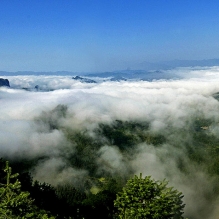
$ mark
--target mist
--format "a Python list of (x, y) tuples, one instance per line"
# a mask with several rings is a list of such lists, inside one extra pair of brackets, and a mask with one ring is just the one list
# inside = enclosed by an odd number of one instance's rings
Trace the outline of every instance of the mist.
[[(135, 174), (151, 175), (156, 180), (168, 179), (169, 184), (184, 194), (185, 210), (185, 216), (192, 218), (217, 218), (218, 206), (217, 198), (212, 199), (217, 183), (217, 176), (209, 174), (203, 166), (191, 161), (188, 156), (188, 147), (192, 150), (201, 147), (194, 138), (193, 131), (199, 129), (204, 133), (219, 140), (219, 102), (214, 96), (219, 90), (219, 67), (206, 68), (180, 68), (173, 70), (168, 70), (169, 74), (178, 74), (180, 79), (145, 81), (137, 80), (114, 82), (97, 79), (98, 83), (90, 84), (72, 80), (70, 76), (7, 76), (12, 88), (0, 87), (0, 155), (10, 160), (29, 159), (35, 159), (37, 164), (29, 169), (34, 178), (40, 181), (49, 183), (55, 186), (65, 183), (71, 183), (76, 187), (82, 187), (86, 179), (93, 176), (98, 177), (104, 175), (121, 177), (125, 179)], [(134, 123), (134, 128), (126, 129), (125, 135), (131, 140), (121, 144), (110, 140), (105, 130), (126, 126)], [(81, 159), (84, 163), (77, 167), (73, 158)], [(79, 152), (78, 146), (83, 141), (82, 155)], [(205, 121), (200, 125), (194, 126), (194, 122)], [(41, 88), (37, 91), (33, 89), (37, 84)], [(202, 150), (199, 157), (206, 157)], [(181, 169), (187, 169), (186, 173)]]

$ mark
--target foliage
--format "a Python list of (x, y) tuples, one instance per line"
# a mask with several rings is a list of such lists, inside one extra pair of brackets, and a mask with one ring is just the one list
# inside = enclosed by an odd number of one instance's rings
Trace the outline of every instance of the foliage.
[(88, 169), (90, 174), (92, 175), (95, 173), (97, 166), (95, 159), (97, 156), (97, 152), (101, 146), (100, 142), (96, 142), (93, 138), (89, 136), (85, 133), (71, 133), (68, 129), (68, 133), (66, 129), (66, 135), (69, 141), (73, 143), (75, 145), (75, 149), (76, 149), (75, 153), (70, 156), (69, 155), (68, 161), (71, 165), (77, 168), (84, 169)]
[(171, 187), (167, 187), (168, 182), (164, 180), (165, 181), (157, 181), (153, 180), (149, 175), (144, 178), (143, 179), (141, 174), (140, 177), (136, 176), (128, 181), (122, 192), (118, 194), (116, 199), (114, 203), (118, 210), (118, 218), (123, 219), (143, 219), (141, 218), (150, 219), (168, 219), (172, 218), (176, 219), (180, 219), (184, 217), (182, 217), (184, 205), (182, 202), (183, 195), (179, 192)]
[[(60, 127), (60, 125), (59, 124), (61, 119), (65, 118), (67, 113), (67, 109), (68, 109), (66, 105), (58, 104), (54, 109), (49, 112), (47, 112), (43, 111), (39, 117), (35, 118), (35, 120), (36, 124), (45, 126), (46, 125), (48, 130), (46, 131), (51, 131), (55, 129), (59, 129)], [(44, 129), (43, 131), (45, 131)]]
[(38, 208), (43, 209), (52, 213), (53, 214), (57, 214), (57, 209), (59, 208), (58, 203), (59, 205), (59, 200), (56, 194), (56, 192), (54, 188), (50, 185), (46, 183), (41, 183), (37, 181), (35, 181), (32, 186), (32, 187), (30, 191), (30, 196), (34, 199), (34, 203)]
[[(45, 211), (41, 210), (40, 210), (33, 204), (33, 200), (30, 197), (28, 192), (21, 191), (21, 184), (19, 180), (17, 179), (18, 175), (19, 174), (12, 174), (11, 171), (11, 166), (10, 168), (7, 161), (4, 171), (6, 174), (6, 182), (5, 184), (1, 183), (0, 186), (0, 218), (8, 219), (12, 219), (14, 218), (19, 219), (32, 218), (47, 219), (49, 218)], [(54, 217), (50, 217), (51, 219)]]
[[(37, 132), (48, 133), (58, 130), (62, 133), (66, 141), (57, 148), (57, 154), (68, 166), (77, 170), (86, 170), (88, 177), (80, 181), (80, 184), (73, 183), (65, 187), (65, 183), (57, 187), (53, 187), (47, 183), (33, 182), (31, 176), (24, 172), (31, 171), (40, 163), (53, 156), (53, 154), (47, 153), (34, 156), (17, 156), (9, 161), (15, 171), (19, 173), (18, 179), (21, 183), (21, 191), (28, 191), (33, 202), (39, 209), (43, 209), (50, 212), (60, 218), (93, 218), (110, 218), (115, 210), (113, 202), (116, 197), (117, 189), (103, 188), (103, 185), (98, 184), (95, 179), (102, 177), (109, 179), (116, 179), (121, 176), (125, 181), (133, 172), (133, 168), (130, 161), (137, 159), (142, 150), (146, 152), (152, 150), (155, 154), (160, 163), (166, 164), (167, 160), (173, 160), (176, 165), (175, 168), (184, 176), (186, 180), (194, 176), (194, 171), (198, 170), (205, 175), (209, 182), (209, 188), (202, 190), (202, 197), (211, 205), (219, 195), (219, 190), (217, 182), (219, 179), (219, 138), (217, 134), (219, 129), (219, 121), (206, 118), (206, 115), (190, 117), (182, 127), (174, 126), (167, 122), (165, 127), (157, 130), (151, 128), (152, 125), (147, 118), (141, 121), (126, 121), (116, 120), (109, 123), (101, 123), (92, 130), (78, 129), (64, 126), (63, 120), (68, 118), (68, 107), (63, 105), (59, 105), (49, 112), (44, 112), (33, 121), (37, 124)], [(104, 146), (116, 148), (119, 153), (122, 157), (126, 168), (126, 172), (113, 171), (111, 172), (106, 168), (100, 168), (102, 161), (100, 150)], [(4, 171), (0, 172), (0, 183), (4, 183)], [(172, 172), (165, 168), (164, 175), (168, 178)], [(89, 193), (91, 188), (98, 193), (93, 194)], [(119, 182), (114, 182), (111, 187), (116, 187)], [(15, 183), (15, 177), (10, 182)], [(104, 164), (109, 165), (103, 159)]]
[(114, 205), (114, 201), (116, 198), (116, 194), (120, 191), (122, 190), (122, 185), (119, 179), (116, 180), (111, 178), (102, 178), (98, 179), (99, 183), (97, 184), (98, 192), (95, 194), (88, 194), (86, 198), (82, 201), (83, 206), (82, 211), (83, 209), (83, 214), (82, 214), (84, 218), (89, 219), (95, 218), (98, 219), (110, 219), (114, 218), (114, 214), (116, 210), (115, 206)]
[(55, 210), (58, 212), (56, 213), (60, 216), (58, 218), (62, 219), (65, 218), (82, 218), (83, 210), (83, 206), (82, 202), (87, 198), (86, 194), (84, 192), (77, 189), (70, 184), (66, 184), (64, 185), (60, 185), (55, 188), (56, 189), (56, 193), (59, 199), (58, 204), (58, 205)]
[(105, 124), (101, 124), (100, 123), (98, 132), (108, 140), (109, 144), (118, 146), (121, 150), (127, 150), (139, 143), (145, 142), (149, 144), (159, 145), (165, 142), (165, 138), (163, 135), (159, 134), (151, 133), (148, 131), (150, 125), (146, 122), (142, 122), (126, 121), (117, 120), (110, 124), (111, 125)]

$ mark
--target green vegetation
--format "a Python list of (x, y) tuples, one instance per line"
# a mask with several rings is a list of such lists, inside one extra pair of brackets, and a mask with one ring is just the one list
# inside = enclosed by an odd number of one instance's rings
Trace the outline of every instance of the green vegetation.
[[(143, 218), (154, 219), (169, 218), (180, 219), (184, 205), (182, 203), (182, 194), (172, 188), (166, 188), (167, 183), (166, 181), (160, 182), (152, 180), (148, 176), (143, 179), (136, 176), (128, 181), (122, 192), (121, 191), (122, 187), (120, 183), (112, 179), (96, 179), (99, 183), (97, 190), (94, 194), (92, 192), (88, 194), (82, 193), (70, 186), (61, 186), (56, 188), (56, 196), (51, 186), (35, 182), (32, 186), (32, 195), (36, 197), (36, 201), (32, 199), (29, 192), (21, 190), (22, 186), (18, 178), (18, 174), (12, 174), (7, 161), (4, 171), (6, 174), (6, 184), (0, 184), (0, 218), (5, 219), (11, 219), (15, 218), (19, 219), (33, 218), (37, 219), (72, 218), (138, 218)], [(5, 180), (2, 174), (1, 181)], [(52, 213), (56, 216), (47, 216)], [(52, 210), (49, 212), (44, 209)], [(38, 192), (35, 195), (33, 191)], [(54, 205), (51, 205), (51, 201)]]
[(165, 142), (165, 137), (162, 135), (157, 133), (153, 134), (149, 132), (149, 125), (147, 122), (143, 122), (139, 123), (139, 122), (126, 121), (124, 122), (120, 120), (116, 120), (113, 124), (109, 125), (105, 124), (100, 124), (98, 131), (100, 135), (105, 137), (106, 138), (108, 143), (112, 145), (116, 145), (122, 150), (129, 150), (137, 144), (140, 143), (145, 142), (148, 144), (152, 144), (155, 146), (159, 145)]
[(12, 174), (11, 171), (11, 166), (10, 168), (7, 161), (4, 171), (6, 173), (5, 182), (0, 184), (0, 218), (9, 219), (14, 219), (12, 218), (20, 219), (29, 218), (42, 219), (55, 218), (53, 217), (48, 217), (47, 212), (43, 210), (38, 209), (34, 204), (32, 199), (30, 198), (30, 194), (27, 192), (21, 191), (21, 185), (18, 179), (17, 180), (18, 174)]
[[(116, 120), (110, 123), (103, 123), (97, 124), (91, 128), (78, 129), (64, 125), (63, 120), (68, 120), (68, 110), (66, 106), (60, 105), (49, 112), (43, 112), (35, 121), (38, 134), (48, 134), (59, 132), (64, 140), (54, 148), (55, 153), (51, 150), (44, 154), (40, 153), (36, 156), (16, 157), (6, 157), (15, 172), (20, 175), (10, 179), (11, 186), (16, 182), (15, 178), (20, 182), (17, 194), (24, 192), (26, 201), (30, 200), (30, 209), (26, 212), (31, 212), (34, 206), (39, 210), (50, 216), (62, 219), (68, 218), (107, 218), (124, 217), (124, 212), (121, 207), (121, 203), (127, 205), (128, 200), (123, 199), (124, 203), (119, 198), (128, 187), (129, 183), (137, 183), (142, 181), (152, 189), (154, 185), (161, 190), (157, 197), (163, 194), (163, 199), (158, 208), (154, 207), (148, 210), (153, 216), (153, 211), (166, 213), (165, 218), (182, 218), (182, 196), (177, 190), (187, 186), (191, 189), (194, 201), (197, 197), (202, 199), (196, 214), (186, 214), (187, 202), (185, 209), (185, 215), (192, 219), (199, 219), (199, 212), (213, 209), (214, 203), (219, 197), (219, 135), (217, 135), (219, 128), (219, 122), (201, 115), (187, 118), (184, 126), (174, 126), (169, 123), (165, 128), (157, 129), (152, 128), (152, 122), (146, 118), (142, 121), (126, 121)], [(61, 174), (63, 170), (72, 170), (78, 173), (86, 173), (81, 177), (75, 174), (70, 180), (62, 181), (51, 185), (46, 182), (34, 181), (31, 176), (37, 167), (52, 159), (62, 161), (65, 165), (57, 167), (56, 171)], [(156, 173), (162, 173), (176, 189), (168, 189), (166, 181), (155, 181), (148, 177), (131, 179), (134, 175), (139, 173), (138, 165), (150, 165), (150, 158), (156, 164), (150, 168)], [(4, 171), (0, 173), (0, 180), (1, 184), (8, 184), (4, 181), (5, 173)], [(165, 203), (174, 204), (177, 209), (175, 213)], [(5, 163), (0, 161), (1, 167), (5, 169)], [(138, 218), (151, 218), (148, 216), (142, 215)], [(130, 185), (131, 192), (137, 194)], [(148, 154), (152, 156), (142, 157)], [(124, 187), (128, 179), (127, 187)], [(145, 170), (144, 175), (148, 175)], [(125, 212), (130, 212), (126, 208)]]
[(143, 178), (140, 173), (140, 177), (136, 176), (128, 181), (122, 192), (117, 195), (117, 199), (115, 201), (115, 206), (118, 207), (119, 212), (118, 213), (118, 218), (123, 219), (140, 219), (144, 218), (151, 219), (167, 219), (172, 218), (176, 219), (180, 219), (184, 217), (182, 217), (184, 205), (182, 201), (183, 195), (179, 192), (170, 187), (169, 189), (167, 186), (168, 182), (164, 180), (165, 181), (158, 181), (152, 180), (150, 176)]

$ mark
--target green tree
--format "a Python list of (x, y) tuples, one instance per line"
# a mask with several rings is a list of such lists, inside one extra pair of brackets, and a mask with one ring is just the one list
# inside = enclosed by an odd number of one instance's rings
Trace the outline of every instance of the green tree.
[(124, 219), (180, 219), (184, 217), (182, 217), (184, 205), (182, 201), (183, 196), (182, 193), (175, 190), (171, 187), (167, 187), (168, 182), (166, 180), (160, 181), (154, 181), (149, 175), (142, 179), (142, 174), (140, 174), (140, 177), (136, 176), (128, 181), (122, 192), (118, 193), (114, 204), (118, 209), (117, 218)]
[[(18, 175), (19, 174), (12, 174), (11, 171), (11, 166), (10, 168), (7, 160), (6, 165), (4, 171), (6, 174), (5, 181), (7, 182), (0, 184), (0, 219), (24, 219), (28, 218), (41, 219), (47, 219), (49, 218), (45, 211), (39, 209), (33, 204), (33, 200), (29, 197), (29, 193), (27, 192), (21, 191), (21, 184), (19, 180), (17, 179)], [(50, 217), (50, 219), (54, 218), (55, 217)]]
[(83, 210), (82, 214), (84, 218), (89, 219), (93, 218), (98, 219), (110, 219), (114, 218), (114, 213), (116, 209), (114, 205), (114, 201), (116, 198), (116, 194), (123, 189), (120, 180), (121, 179), (105, 178), (99, 178), (95, 183), (96, 185), (90, 189), (91, 193), (92, 194), (88, 194), (86, 199), (83, 200), (83, 206), (82, 210)]

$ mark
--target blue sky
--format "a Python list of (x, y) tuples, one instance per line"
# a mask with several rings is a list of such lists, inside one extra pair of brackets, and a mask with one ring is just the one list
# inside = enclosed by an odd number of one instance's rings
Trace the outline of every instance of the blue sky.
[(204, 59), (219, 58), (219, 1), (185, 0), (98, 0), (0, 0), (0, 70), (11, 71), (59, 71), (64, 70), (78, 72), (109, 71), (120, 69), (132, 68), (145, 61), (153, 62), (176, 59)]

